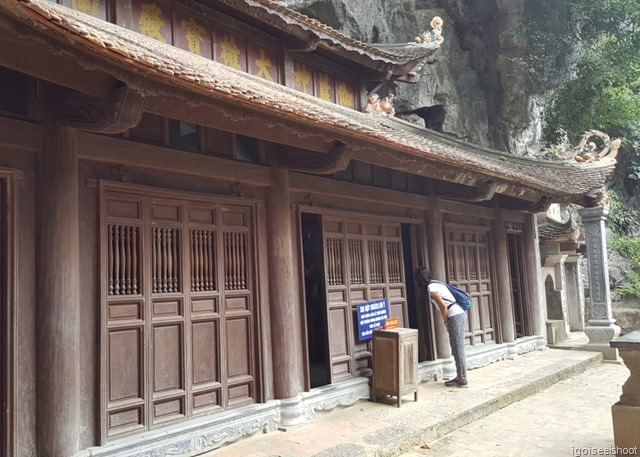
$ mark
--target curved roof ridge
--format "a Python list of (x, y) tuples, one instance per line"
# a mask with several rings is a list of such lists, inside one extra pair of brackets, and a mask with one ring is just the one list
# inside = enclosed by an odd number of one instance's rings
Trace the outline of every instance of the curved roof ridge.
[(374, 60), (381, 60), (398, 65), (402, 65), (415, 60), (422, 60), (432, 55), (434, 51), (438, 49), (443, 41), (442, 37), (432, 43), (418, 43), (412, 42), (392, 44), (391, 45), (366, 43), (350, 37), (335, 29), (319, 21), (271, 0), (219, 0), (223, 3), (242, 10), (247, 7), (256, 7), (275, 15), (288, 24), (294, 24), (313, 33), (319, 38), (340, 46), (347, 51), (357, 52)]

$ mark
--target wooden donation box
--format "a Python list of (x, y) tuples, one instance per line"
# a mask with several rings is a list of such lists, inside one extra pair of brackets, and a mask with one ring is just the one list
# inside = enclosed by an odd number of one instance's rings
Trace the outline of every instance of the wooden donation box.
[(373, 330), (372, 349), (373, 369), (371, 395), (371, 401), (376, 402), (378, 397), (385, 395), (397, 396), (397, 406), (400, 407), (403, 395), (413, 393), (416, 402), (418, 398), (418, 333), (417, 329), (398, 328), (386, 330)]

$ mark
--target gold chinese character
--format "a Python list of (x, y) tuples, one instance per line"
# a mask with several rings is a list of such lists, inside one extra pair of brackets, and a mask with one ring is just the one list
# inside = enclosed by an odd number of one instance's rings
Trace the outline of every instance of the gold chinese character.
[(220, 57), (221, 57), (225, 65), (229, 66), (236, 69), (242, 69), (239, 62), (240, 50), (236, 42), (236, 39), (234, 35), (224, 35), (224, 40), (221, 44), (222, 52)]
[(348, 88), (345, 83), (346, 82), (341, 82), (338, 87), (338, 92), (337, 90), (339, 102), (341, 106), (349, 107), (353, 107), (354, 99), (353, 94)]
[(324, 74), (320, 74), (319, 83), (319, 95), (321, 99), (331, 102), (331, 96), (330, 91), (331, 87), (329, 77), (328, 75), (323, 73)]
[(140, 32), (145, 35), (165, 43), (168, 41), (161, 35), (161, 30), (165, 25), (161, 18), (162, 11), (156, 4), (150, 3), (152, 4), (141, 4), (142, 11), (141, 12), (141, 16), (139, 22), (140, 28)]
[(294, 66), (294, 76), (295, 84), (302, 87), (302, 91), (307, 94), (307, 86), (311, 80), (311, 74), (307, 69), (307, 65), (295, 63)]
[(200, 45), (204, 40), (203, 36), (204, 36), (205, 31), (204, 27), (200, 25), (192, 17), (189, 21), (185, 20), (181, 21), (181, 26), (186, 35), (188, 43), (189, 51), (197, 55), (201, 55)]
[(99, 0), (72, 0), (72, 9), (97, 17), (98, 14)]
[(265, 57), (265, 50), (262, 48), (260, 48), (260, 59), (256, 60), (255, 63), (259, 70), (257, 74), (258, 77), (261, 77), (270, 81), (274, 81), (272, 77), (267, 70), (272, 66), (271, 60)]

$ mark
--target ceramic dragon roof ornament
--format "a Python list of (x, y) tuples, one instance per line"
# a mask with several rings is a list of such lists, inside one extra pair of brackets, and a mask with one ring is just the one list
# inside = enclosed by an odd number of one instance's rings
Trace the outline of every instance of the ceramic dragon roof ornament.
[(614, 163), (621, 145), (621, 139), (617, 138), (612, 140), (606, 133), (596, 130), (589, 130), (582, 135), (581, 140), (576, 148), (563, 144), (556, 145), (543, 149), (539, 156), (547, 160), (568, 161), (580, 163), (609, 162)]

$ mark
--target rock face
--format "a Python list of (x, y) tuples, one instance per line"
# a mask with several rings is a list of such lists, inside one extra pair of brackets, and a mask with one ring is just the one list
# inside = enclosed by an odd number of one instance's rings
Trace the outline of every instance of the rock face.
[(529, 155), (540, 150), (542, 104), (537, 97), (530, 94), (525, 82), (512, 61), (523, 53), (523, 47), (511, 32), (524, 16), (535, 14), (537, 0), (371, 0), (364, 2), (341, 0), (279, 0), (282, 4), (325, 23), (356, 39), (373, 43), (398, 43), (412, 41), (421, 31), (428, 30), (431, 19), (437, 15), (444, 20), (443, 34), (445, 42), (429, 64), (423, 67), (420, 81), (416, 84), (395, 84), (384, 87), (380, 92), (391, 92), (395, 94), (397, 115), (472, 143), (520, 155)]

